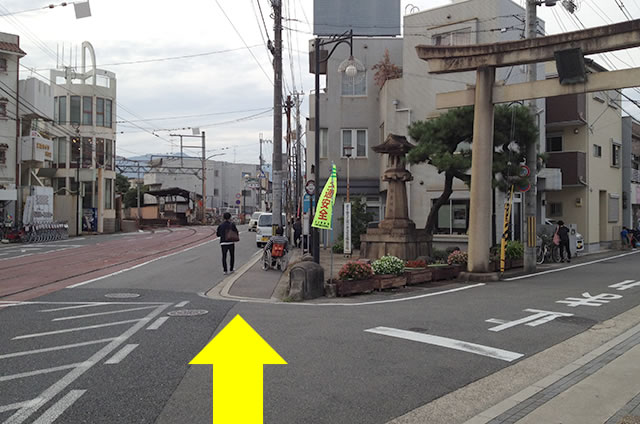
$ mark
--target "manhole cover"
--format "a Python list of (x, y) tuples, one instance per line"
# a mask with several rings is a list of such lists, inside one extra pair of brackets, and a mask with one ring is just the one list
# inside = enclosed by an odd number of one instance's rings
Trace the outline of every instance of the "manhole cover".
[(105, 297), (110, 298), (136, 298), (140, 296), (140, 294), (134, 293), (108, 293), (110, 294), (106, 294)]
[(168, 312), (167, 315), (172, 316), (195, 316), (207, 314), (209, 312), (206, 310), (195, 309), (189, 310), (190, 309), (186, 309), (182, 310), (176, 310)]

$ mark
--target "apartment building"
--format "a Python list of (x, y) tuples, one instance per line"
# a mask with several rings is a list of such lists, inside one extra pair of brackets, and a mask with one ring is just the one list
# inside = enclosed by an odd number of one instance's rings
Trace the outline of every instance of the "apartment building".
[(622, 180), (623, 188), (622, 209), (623, 217), (622, 224), (630, 228), (640, 228), (640, 122), (630, 116), (622, 117)]
[[(622, 224), (623, 192), (623, 143), (620, 93), (614, 90), (546, 98), (546, 138), (547, 166), (562, 169), (562, 190), (547, 194), (544, 206), (548, 218), (576, 224), (583, 236), (586, 251), (594, 251), (610, 247), (612, 241), (618, 241)], [(605, 68), (585, 58), (587, 72), (607, 72)], [(547, 64), (547, 77), (556, 77), (555, 64)]]
[(18, 104), (17, 100), (19, 96), (18, 78), (19, 72), (19, 60), (27, 54), (21, 49), (19, 36), (0, 32), (0, 225), (6, 228), (13, 227), (17, 223), (16, 216), (20, 212), (18, 200), (19, 174), (17, 167), (19, 160), (18, 131)]

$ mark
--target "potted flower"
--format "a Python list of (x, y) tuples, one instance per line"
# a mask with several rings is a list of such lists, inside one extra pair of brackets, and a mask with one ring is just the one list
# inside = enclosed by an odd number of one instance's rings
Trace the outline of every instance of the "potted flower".
[(431, 271), (424, 260), (413, 260), (411, 261), (407, 261), (405, 265), (405, 276), (407, 280), (407, 285), (413, 285), (432, 281), (431, 280)]
[(507, 242), (505, 249), (505, 257), (507, 260), (509, 268), (523, 267), (524, 245), (519, 241), (515, 240), (511, 240)]
[(373, 262), (372, 267), (375, 275), (374, 278), (376, 282), (375, 287), (379, 290), (388, 288), (401, 287), (406, 286), (406, 279), (404, 275), (404, 261), (397, 257), (389, 255), (387, 255)]
[(448, 257), (447, 262), (452, 267), (452, 271), (451, 278), (456, 278), (459, 274), (467, 264), (468, 260), (468, 255), (466, 251), (456, 250), (450, 253)]
[(374, 274), (373, 270), (370, 264), (362, 261), (354, 260), (346, 263), (340, 270), (338, 275), (339, 279), (335, 282), (337, 295), (342, 296), (351, 294), (364, 293), (373, 291), (375, 282), (373, 278)]

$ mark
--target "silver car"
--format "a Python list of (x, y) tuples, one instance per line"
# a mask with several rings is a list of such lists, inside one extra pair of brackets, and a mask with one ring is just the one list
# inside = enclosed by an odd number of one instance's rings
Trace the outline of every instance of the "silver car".
[(260, 215), (264, 212), (254, 212), (251, 216), (249, 223), (248, 231), (256, 231), (257, 229), (258, 222)]

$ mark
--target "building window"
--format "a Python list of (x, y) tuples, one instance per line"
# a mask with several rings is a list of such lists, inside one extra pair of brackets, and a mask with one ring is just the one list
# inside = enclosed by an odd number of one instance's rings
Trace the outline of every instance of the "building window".
[(611, 166), (614, 167), (620, 167), (621, 165), (621, 145), (616, 143), (612, 143), (612, 159)]
[(615, 194), (609, 194), (608, 213), (608, 222), (613, 223), (618, 222), (620, 213), (619, 206), (619, 195)]
[(432, 38), (433, 45), (438, 46), (447, 46), (466, 45), (471, 44), (471, 27), (462, 29), (446, 33), (434, 35)]
[(83, 107), (82, 124), (85, 125), (91, 125), (93, 124), (92, 115), (93, 115), (92, 110), (93, 110), (92, 103), (92, 97), (88, 97), (86, 96), (82, 98)]
[(107, 127), (111, 128), (112, 126), (112, 100), (106, 99), (105, 100), (105, 127)]
[(57, 107), (57, 119), (54, 121), (56, 122), (63, 125), (68, 123), (67, 120), (66, 114), (67, 110), (67, 101), (66, 103), (67, 97), (65, 96), (61, 96), (56, 98), (58, 100)]
[(438, 215), (436, 232), (443, 234), (466, 234), (468, 229), (469, 219), (469, 200), (465, 199), (451, 199), (448, 204), (442, 205), (438, 211)]
[(0, 98), (0, 118), (6, 118), (7, 116), (7, 106), (8, 100), (5, 98)]
[(549, 203), (549, 216), (552, 217), (561, 217), (562, 215), (562, 203), (558, 202), (556, 203)]
[(0, 165), (6, 165), (6, 158), (7, 160), (6, 151), (7, 151), (9, 147), (8, 144), (6, 144), (2, 143), (1, 145), (0, 143)]
[(342, 129), (342, 148), (341, 157), (345, 157), (345, 147), (353, 147), (352, 151), (352, 157), (367, 157), (368, 142), (367, 141), (367, 130), (363, 129)]
[(562, 147), (562, 136), (547, 136), (546, 139), (546, 151), (549, 152), (558, 152), (563, 151)]
[(593, 147), (593, 153), (594, 157), (601, 157), (602, 155), (602, 148), (600, 145), (594, 144)]
[(8, 68), (7, 59), (5, 58), (0, 58), (0, 72), (7, 72)]
[(326, 128), (321, 128), (320, 131), (320, 158), (328, 158), (328, 129)]
[(96, 138), (96, 165), (99, 167), (104, 167), (105, 161), (104, 162), (105, 154), (105, 150), (104, 139), (98, 138)]
[(70, 145), (71, 151), (71, 155), (70, 168), (78, 168), (81, 156), (81, 143), (79, 137), (72, 137)]
[(219, 170), (214, 170), (214, 177), (219, 177)]
[(57, 165), (58, 168), (66, 168), (67, 144), (68, 142), (66, 137), (58, 137), (57, 140), (57, 162), (53, 162), (58, 164)]
[(105, 141), (104, 139), (105, 145), (105, 169), (109, 170), (113, 170), (113, 141), (111, 140), (106, 139)]
[(81, 123), (81, 96), (70, 96), (70, 123), (78, 125)]
[(104, 99), (102, 98), (97, 98), (96, 101), (96, 126), (105, 126)]
[(357, 74), (352, 77), (348, 76), (345, 71), (342, 74), (342, 96), (366, 96), (366, 85), (367, 79), (365, 70), (358, 70)]
[(113, 181), (110, 179), (105, 179), (104, 203), (104, 208), (107, 209), (112, 209), (112, 197), (113, 199), (112, 187)]
[(218, 189), (214, 189), (214, 193), (213, 194), (214, 196), (218, 196), (219, 195), (219, 191)]
[(82, 168), (91, 168), (93, 163), (92, 159), (93, 149), (93, 142), (92, 138), (86, 137), (82, 137)]

